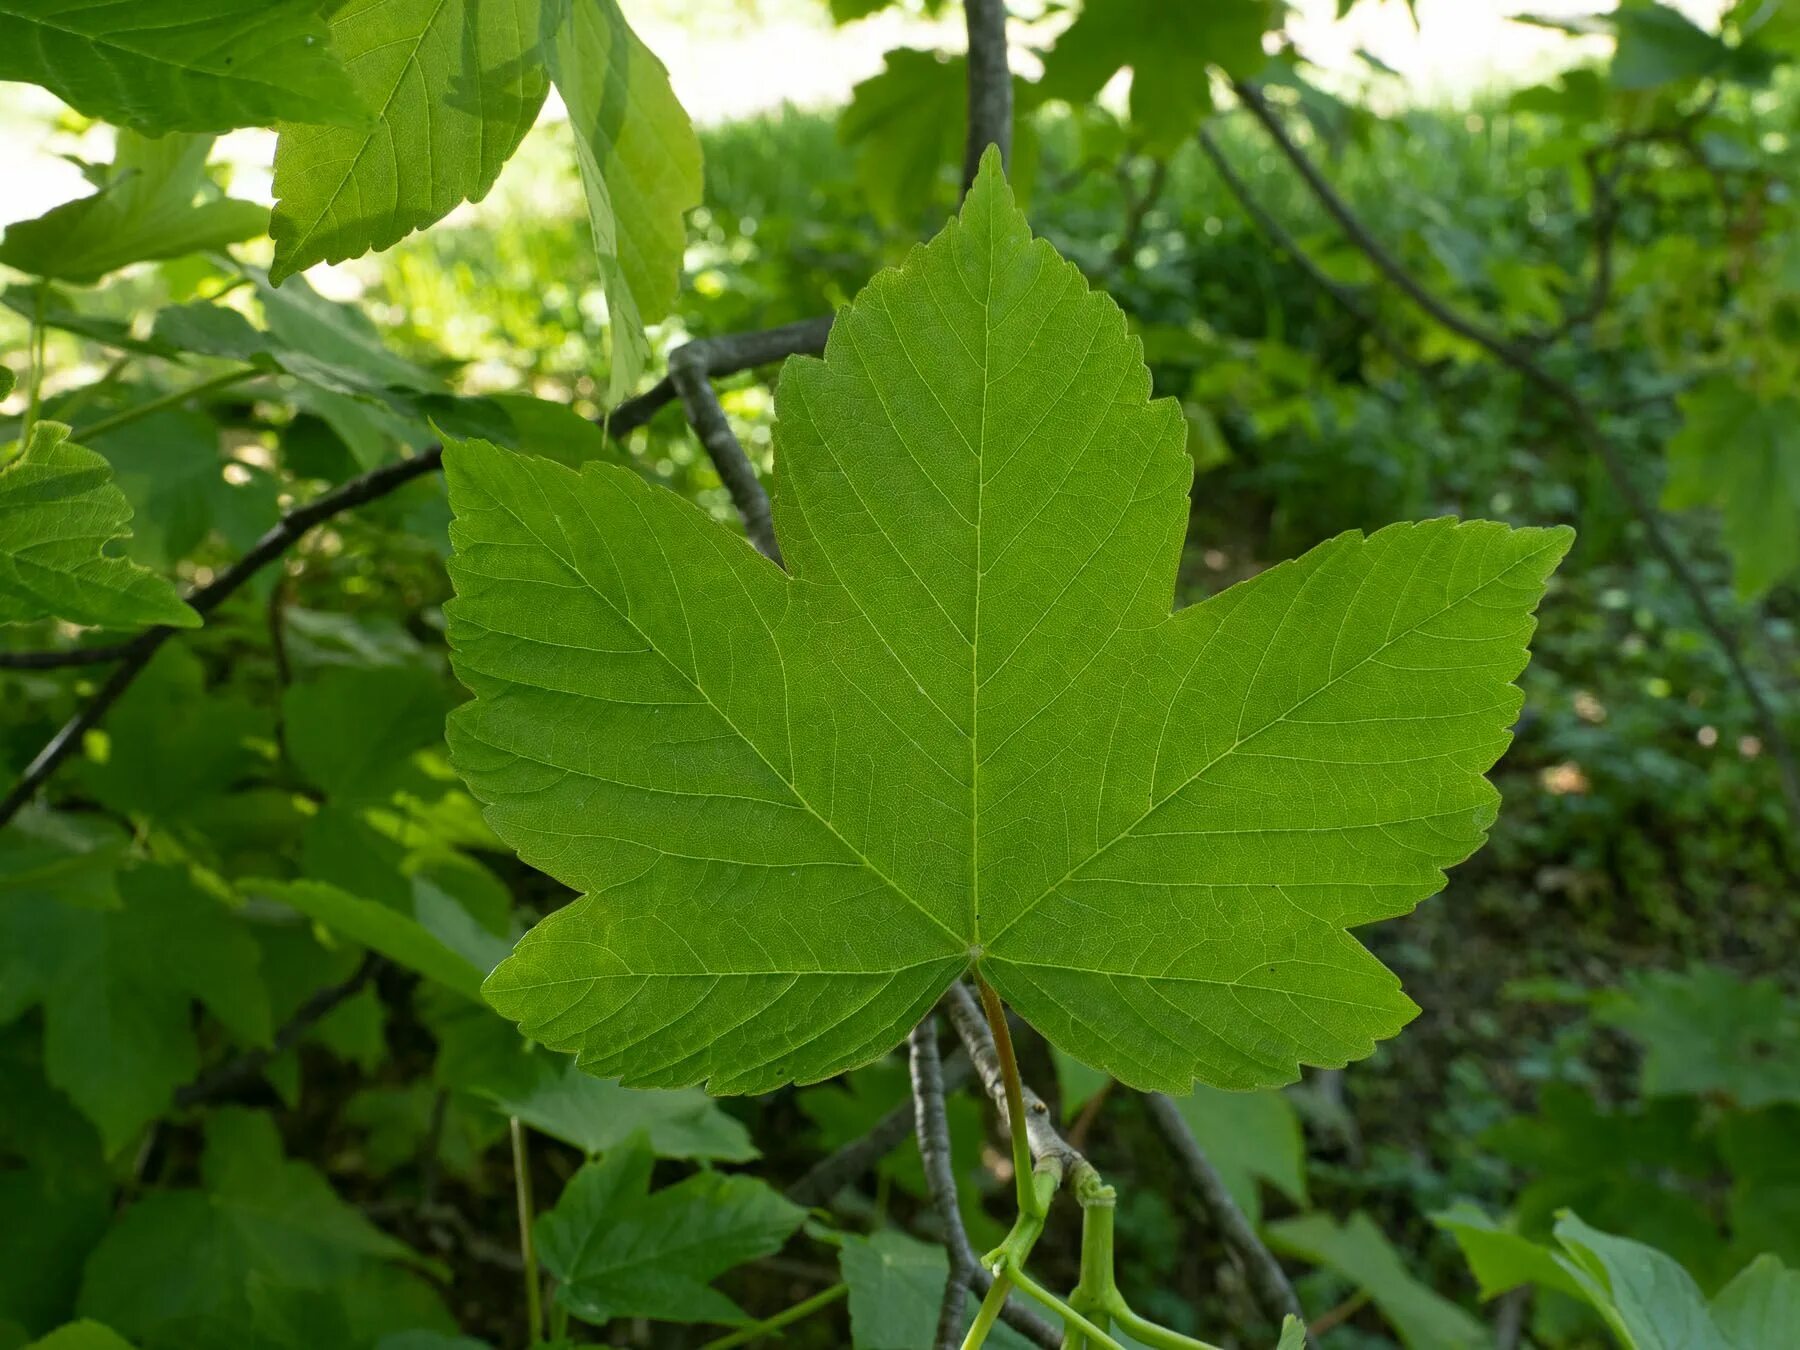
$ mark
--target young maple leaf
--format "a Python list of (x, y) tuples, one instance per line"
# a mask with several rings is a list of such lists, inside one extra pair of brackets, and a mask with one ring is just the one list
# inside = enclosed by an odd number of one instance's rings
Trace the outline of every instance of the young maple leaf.
[(1498, 798), (1483, 776), (1508, 743), (1535, 605), (1572, 532), (1440, 520), (1345, 536), (1171, 616), (1191, 473), (1178, 404), (1149, 398), (1149, 374), (1119, 309), (1026, 227), (991, 153), (958, 218), (839, 314), (824, 359), (790, 360), (778, 389), (776, 523), (790, 571), (783, 572), (692, 505), (616, 466), (571, 470), (473, 442), (447, 450), (457, 596), (448, 610), (456, 670), (475, 695), (450, 721), (453, 755), (493, 826), (527, 861), (587, 894), (539, 924), (486, 982), (488, 999), (529, 1035), (625, 1082), (753, 1092), (834, 1075), (888, 1051), (971, 964), (1055, 1044), (1137, 1088), (1264, 1087), (1366, 1054), (1417, 1010), (1347, 929), (1407, 912), (1482, 842)]

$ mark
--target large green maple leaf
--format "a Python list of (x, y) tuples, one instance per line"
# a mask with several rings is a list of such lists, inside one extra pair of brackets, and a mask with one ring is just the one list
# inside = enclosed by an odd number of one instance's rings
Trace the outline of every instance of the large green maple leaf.
[(1395, 978), (1345, 930), (1410, 910), (1482, 841), (1498, 797), (1481, 776), (1507, 745), (1535, 604), (1571, 533), (1444, 520), (1344, 535), (1201, 604), (1170, 615), (1191, 474), (1178, 405), (1151, 399), (1140, 347), (1116, 306), (1028, 230), (991, 155), (958, 218), (840, 313), (823, 360), (790, 360), (778, 386), (778, 520), (786, 574), (688, 503), (614, 466), (574, 471), (471, 442), (446, 452), (455, 523), (450, 632), (458, 674), (477, 696), (451, 718), (452, 752), (496, 830), (527, 860), (588, 894), (540, 923), (486, 982), (487, 997), (529, 1034), (624, 1082), (752, 1092), (835, 1074), (883, 1053), (972, 964), (1059, 1047), (1139, 1088), (1261, 1087), (1365, 1054), (1415, 1013)]

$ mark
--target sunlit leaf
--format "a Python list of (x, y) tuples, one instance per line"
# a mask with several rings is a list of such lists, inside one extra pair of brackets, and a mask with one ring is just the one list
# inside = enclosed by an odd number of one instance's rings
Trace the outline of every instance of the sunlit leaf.
[(1148, 400), (1148, 372), (1117, 308), (1025, 228), (991, 155), (958, 220), (840, 313), (824, 360), (790, 361), (777, 394), (777, 525), (791, 572), (783, 572), (693, 507), (619, 468), (565, 468), (471, 442), (445, 452), (455, 517), (450, 632), (458, 675), (477, 697), (451, 716), (452, 753), (496, 830), (529, 861), (590, 895), (543, 921), (486, 983), (487, 997), (535, 1038), (627, 1083), (749, 1092), (828, 1077), (884, 1053), (972, 963), (1054, 1043), (1133, 1086), (1255, 1088), (1292, 1081), (1300, 1063), (1343, 1064), (1404, 1025), (1414, 1007), (1348, 928), (1407, 912), (1482, 842), (1498, 797), (1481, 775), (1506, 747), (1536, 601), (1571, 534), (1442, 520), (1341, 537), (1171, 618), (1168, 610), (1192, 478), (1178, 405)]
[(339, 5), (331, 14), (332, 41), (362, 102), (376, 115), (361, 126), (284, 124), (275, 152), (274, 283), (319, 261), (338, 261), (388, 246), (441, 218), (461, 202), (482, 200), (536, 117), (548, 87), (540, 49), (544, 22), (540, 0), (379, 0), (372, 4)]
[(671, 91), (666, 70), (629, 27), (614, 0), (550, 0), (562, 16), (548, 50), (551, 74), (568, 111), (607, 303), (611, 352), (606, 401), (614, 405), (635, 387), (650, 354), (644, 326), (665, 317), (676, 294), (686, 240), (685, 213), (700, 202), (702, 185), (700, 148), (686, 113)]
[(204, 166), (213, 142), (210, 136), (171, 135), (153, 139), (121, 130), (114, 159), (95, 193), (57, 207), (42, 216), (10, 225), (0, 240), (0, 263), (40, 277), (80, 284), (95, 282), (108, 273), (131, 264), (217, 249), (263, 234), (268, 225), (267, 210), (253, 203), (210, 195), (199, 201), (205, 183)]

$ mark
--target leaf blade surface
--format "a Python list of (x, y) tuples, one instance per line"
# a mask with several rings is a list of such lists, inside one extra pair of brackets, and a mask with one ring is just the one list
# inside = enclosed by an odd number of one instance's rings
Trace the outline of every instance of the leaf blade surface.
[(637, 1084), (752, 1092), (840, 1073), (887, 1050), (971, 962), (1059, 1046), (1139, 1088), (1266, 1087), (1293, 1080), (1299, 1063), (1342, 1063), (1398, 1029), (1414, 1009), (1347, 928), (1407, 911), (1479, 844), (1497, 799), (1481, 775), (1506, 745), (1536, 597), (1570, 534), (1443, 521), (1342, 537), (1199, 606), (1169, 615), (1192, 475), (1178, 406), (1153, 400), (1140, 348), (1116, 307), (1025, 227), (994, 160), (954, 222), (840, 313), (823, 360), (791, 360), (778, 388), (776, 520), (790, 572), (782, 572), (687, 504), (614, 467), (572, 471), (470, 442), (447, 450), (457, 597), (448, 610), (456, 673), (477, 696), (451, 717), (452, 752), (497, 832), (531, 862), (588, 895), (540, 923), (484, 986), (493, 1005), (592, 1072)]

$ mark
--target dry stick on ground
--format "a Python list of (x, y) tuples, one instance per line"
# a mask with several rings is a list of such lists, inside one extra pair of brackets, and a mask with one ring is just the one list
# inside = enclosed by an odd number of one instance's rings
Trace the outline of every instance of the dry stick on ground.
[[(13, 819), (132, 684), (164, 642), (186, 630), (157, 626), (115, 644), (62, 651), (0, 653), (0, 669), (45, 669), (115, 662), (120, 663), (77, 713), (51, 738), (0, 802), (0, 828)], [(385, 496), (412, 480), (442, 469), (442, 447), (436, 445), (415, 456), (370, 471), (287, 513), (255, 546), (208, 583), (190, 592), (185, 600), (204, 618), (317, 525), (347, 511)], [(777, 361), (792, 353), (821, 351), (832, 319), (826, 316), (765, 331), (697, 341), (686, 346), (702, 349), (702, 356), (687, 358), (713, 375), (726, 375)], [(672, 381), (666, 378), (646, 392), (619, 405), (606, 420), (609, 431), (617, 437), (644, 425), (656, 412), (679, 396)]]
[[(985, 1295), (993, 1282), (993, 1275), (980, 1263), (963, 1225), (956, 1187), (944, 1100), (945, 1084), (938, 1053), (935, 1016), (929, 1016), (912, 1032), (909, 1043), (913, 1093), (912, 1111), (930, 1197), (940, 1219), (949, 1260), (949, 1276), (939, 1318), (936, 1345), (954, 1350), (961, 1344), (967, 1315), (966, 1294), (971, 1287)], [(1062, 1346), (1062, 1334), (1030, 1309), (1009, 1298), (1000, 1315), (1007, 1324), (1048, 1350)], [(998, 1056), (979, 1009), (974, 1014), (986, 1047), (985, 1053), (998, 1074)], [(946, 995), (943, 1005), (956, 1021), (955, 996), (970, 997), (960, 982)], [(996, 1089), (1003, 1104), (1005, 1092), (1003, 1084)], [(974, 1045), (967, 1045), (972, 1060), (977, 1057)]]
[(1748, 665), (1737, 634), (1715, 609), (1702, 582), (1667, 531), (1657, 509), (1634, 480), (1621, 450), (1604, 431), (1590, 407), (1574, 387), (1545, 368), (1531, 351), (1457, 311), (1426, 288), (1371, 232), (1294, 140), (1261, 91), (1250, 83), (1232, 82), (1240, 101), (1255, 116), (1343, 232), (1388, 280), (1440, 326), (1480, 346), (1564, 408), (1579, 437), (1596, 454), (1632, 514), (1637, 517), (1652, 548), (1686, 592), (1700, 622), (1717, 643), (1757, 717), (1766, 744), (1777, 763), (1791, 831), (1800, 831), (1800, 765), (1778, 717)]
[(1305, 1320), (1299, 1300), (1279, 1262), (1257, 1234), (1254, 1227), (1233, 1198), (1173, 1102), (1161, 1093), (1148, 1093), (1143, 1098), (1152, 1119), (1213, 1226), (1244, 1272), (1247, 1285), (1263, 1315), (1278, 1327), (1287, 1315)]

